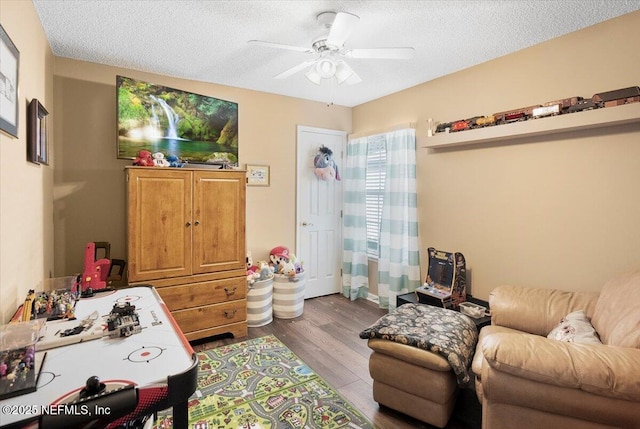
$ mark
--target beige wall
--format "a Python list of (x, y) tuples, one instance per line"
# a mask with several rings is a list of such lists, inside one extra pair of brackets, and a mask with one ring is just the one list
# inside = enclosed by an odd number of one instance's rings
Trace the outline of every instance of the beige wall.
[(0, 5), (0, 23), (20, 53), (18, 84), (19, 117), (18, 122), (18, 139), (0, 132), (0, 324), (7, 322), (19, 304), (23, 302), (29, 289), (38, 288), (43, 278), (48, 277), (53, 270), (53, 249), (52, 190), (54, 158), (49, 166), (39, 166), (26, 161), (27, 109), (28, 103), (36, 97), (49, 112), (49, 124), (52, 128), (55, 115), (53, 108), (53, 56), (38, 17), (31, 2), (1, 0)]
[[(351, 131), (351, 109), (338, 106), (329, 107), (321, 103), (225, 86), (209, 84), (56, 57), (54, 68), (56, 124), (56, 140), (62, 143), (56, 146), (55, 195), (55, 272), (59, 277), (82, 270), (84, 245), (90, 241), (109, 241), (112, 245), (112, 257), (126, 257), (125, 228), (125, 199), (124, 166), (131, 165), (132, 160), (116, 160), (116, 75), (121, 75), (200, 94), (237, 102), (239, 106), (239, 157), (241, 168), (247, 163), (271, 165), (271, 183), (270, 187), (247, 187), (247, 246), (256, 259), (267, 259), (269, 250), (280, 243), (295, 249), (296, 126), (301, 125)], [(172, 198), (169, 194), (158, 198)]]
[[(576, 132), (544, 137), (435, 150), (420, 148), (417, 157), (421, 248), (433, 247), (465, 253), (471, 276), (471, 292), (481, 298), (487, 298), (490, 290), (501, 283), (562, 288), (573, 290), (599, 290), (605, 280), (618, 273), (640, 266), (640, 123), (628, 126)], [(640, 56), (630, 41), (640, 41), (640, 11), (630, 14), (498, 59), (353, 108), (354, 133), (405, 122), (418, 122), (418, 145), (425, 144), (427, 117), (443, 122), (525, 106), (576, 95), (589, 97), (595, 93), (640, 84)], [(426, 254), (422, 252), (422, 269), (426, 269)]]

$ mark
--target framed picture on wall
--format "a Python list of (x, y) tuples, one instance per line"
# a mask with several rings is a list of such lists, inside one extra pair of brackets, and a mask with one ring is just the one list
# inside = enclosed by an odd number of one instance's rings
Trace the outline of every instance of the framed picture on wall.
[(247, 185), (252, 186), (269, 186), (270, 182), (270, 173), (269, 166), (263, 165), (254, 165), (246, 164), (247, 176)]
[(19, 116), (18, 107), (18, 93), (19, 59), (19, 52), (1, 25), (0, 26), (0, 129), (11, 136), (18, 137), (18, 120)]
[(49, 114), (37, 99), (32, 99), (29, 105), (28, 112), (27, 143), (27, 157), (28, 161), (39, 164), (49, 165), (48, 146), (48, 134), (46, 116)]

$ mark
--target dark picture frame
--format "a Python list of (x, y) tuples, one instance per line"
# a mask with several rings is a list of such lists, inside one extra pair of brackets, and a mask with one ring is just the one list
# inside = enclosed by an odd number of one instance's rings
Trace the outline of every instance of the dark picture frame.
[(19, 67), (19, 52), (14, 44), (2, 26), (0, 24), (0, 130), (14, 137), (18, 137), (19, 108), (18, 89)]
[(27, 148), (27, 157), (28, 161), (39, 164), (49, 165), (48, 142), (48, 130), (46, 118), (48, 112), (37, 99), (32, 99), (28, 108)]
[(117, 120), (117, 159), (136, 159), (140, 150), (148, 150), (153, 153), (162, 152), (165, 158), (176, 156), (179, 160), (193, 164), (214, 164), (232, 167), (238, 166), (238, 103), (217, 98), (193, 93), (122, 76), (116, 76)]

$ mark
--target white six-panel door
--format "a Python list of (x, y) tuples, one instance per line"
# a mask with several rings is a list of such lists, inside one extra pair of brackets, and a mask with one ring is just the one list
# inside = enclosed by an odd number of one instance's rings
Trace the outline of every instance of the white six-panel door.
[(346, 150), (346, 132), (343, 131), (297, 126), (297, 223), (296, 246), (297, 256), (304, 264), (306, 275), (306, 287), (305, 298), (309, 298), (341, 292), (341, 270), (342, 240), (341, 236), (342, 220), (342, 181), (324, 181), (317, 178), (314, 172), (314, 158), (319, 147), (323, 145), (333, 150), (333, 157), (338, 166), (338, 172), (342, 174), (343, 155)]

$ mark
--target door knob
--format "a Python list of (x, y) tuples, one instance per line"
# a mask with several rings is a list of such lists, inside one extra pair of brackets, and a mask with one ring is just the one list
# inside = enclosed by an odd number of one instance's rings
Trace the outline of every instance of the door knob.
[(310, 223), (304, 222), (303, 221), (302, 226), (313, 226), (313, 223)]

